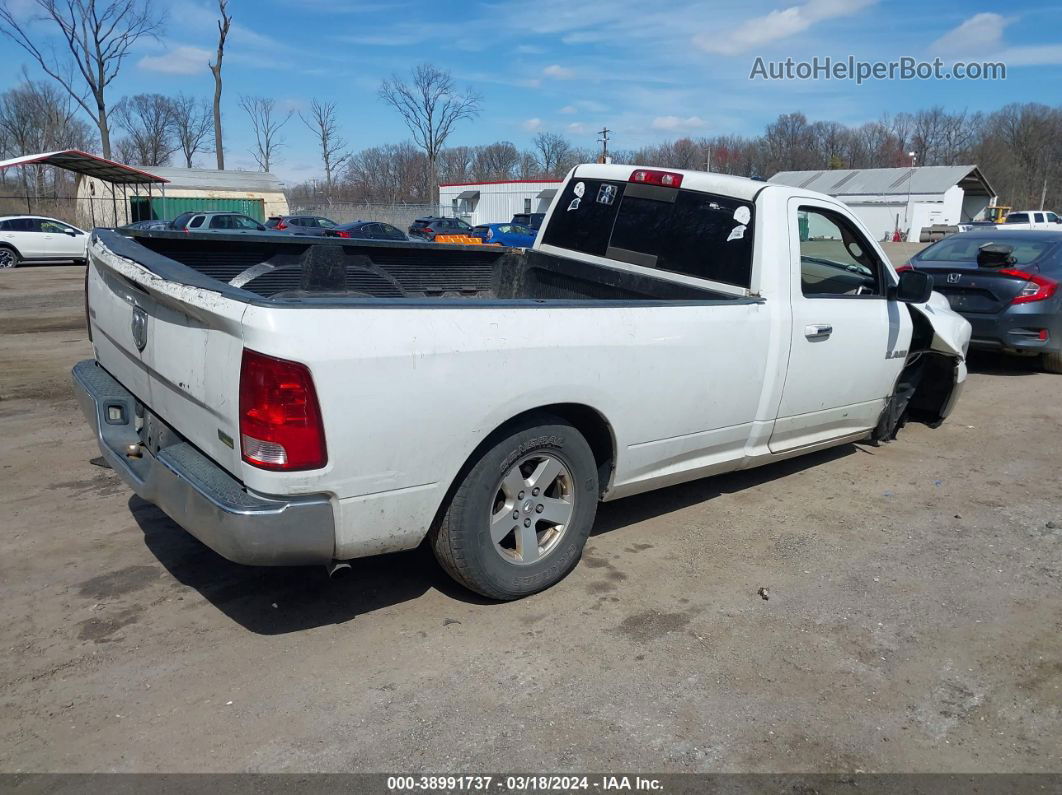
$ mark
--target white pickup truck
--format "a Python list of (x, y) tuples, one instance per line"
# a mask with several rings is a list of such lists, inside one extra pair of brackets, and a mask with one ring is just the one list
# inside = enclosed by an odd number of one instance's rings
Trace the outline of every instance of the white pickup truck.
[(533, 250), (312, 238), (95, 230), (85, 288), (94, 357), (72, 371), (76, 392), (106, 460), (132, 488), (225, 558), (245, 564), (338, 564), (348, 559), (416, 547), (427, 537), (443, 567), (462, 584), (491, 598), (514, 599), (553, 585), (577, 564), (599, 502), (864, 439), (889, 440), (908, 419), (936, 426), (949, 414), (963, 385), (970, 326), (931, 290), (931, 277), (919, 271), (896, 272), (866, 230), (841, 203), (812, 191), (715, 174), (594, 164), (575, 167), (554, 199)]

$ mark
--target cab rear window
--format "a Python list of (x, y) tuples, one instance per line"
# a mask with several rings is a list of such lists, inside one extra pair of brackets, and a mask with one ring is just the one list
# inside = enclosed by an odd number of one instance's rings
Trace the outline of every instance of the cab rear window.
[(566, 186), (547, 227), (543, 243), (567, 249), (742, 287), (750, 286), (753, 230), (753, 208), (751, 203), (707, 193), (599, 180), (575, 179)]

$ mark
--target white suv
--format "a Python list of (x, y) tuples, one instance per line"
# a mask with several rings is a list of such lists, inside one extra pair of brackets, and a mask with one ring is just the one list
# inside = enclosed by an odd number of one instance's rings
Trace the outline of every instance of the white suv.
[(24, 215), (0, 217), (0, 268), (13, 268), (24, 262), (52, 262), (71, 261), (82, 264), (86, 258), (89, 235), (84, 231), (58, 220), (45, 217)]

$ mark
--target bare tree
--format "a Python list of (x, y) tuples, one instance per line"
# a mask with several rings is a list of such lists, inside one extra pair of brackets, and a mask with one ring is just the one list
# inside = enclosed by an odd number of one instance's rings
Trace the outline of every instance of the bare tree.
[(310, 106), (309, 118), (299, 113), (300, 119), (304, 125), (314, 133), (318, 140), (325, 172), (326, 183), (330, 198), (334, 182), (335, 171), (351, 156), (346, 150), (347, 143), (340, 137), (338, 123), (336, 119), (335, 104), (331, 102), (323, 102), (313, 99)]
[(34, 19), (52, 24), (58, 29), (66, 51), (58, 54), (55, 49), (34, 40), (36, 32), (31, 23), (20, 22), (7, 4), (0, 6), (0, 30), (30, 54), (47, 74), (58, 82), (83, 109), (96, 120), (104, 157), (111, 158), (111, 150), (108, 111), (105, 95), (106, 89), (117, 76), (124, 60), (138, 40), (146, 36), (155, 36), (162, 23), (162, 16), (154, 13), (150, 0), (33, 0), (40, 14)]
[(427, 193), (433, 203), (437, 199), (437, 165), (439, 154), (457, 122), (478, 116), (482, 100), (475, 92), (458, 93), (452, 75), (429, 64), (420, 64), (412, 70), (410, 83), (403, 82), (397, 74), (382, 82), (378, 96), (397, 111), (411, 132), (415, 142), (425, 153), (427, 160)]
[(182, 93), (171, 101), (174, 131), (187, 168), (192, 168), (194, 156), (200, 152), (209, 152), (208, 136), (211, 130), (211, 119), (210, 108), (205, 99), (197, 99)]
[(280, 132), (294, 114), (291, 110), (284, 114), (276, 110), (276, 104), (274, 98), (241, 96), (240, 106), (250, 118), (255, 135), (255, 148), (250, 151), (262, 171), (269, 171), (277, 152), (285, 144)]
[[(30, 81), (27, 76), (24, 82), (0, 95), (0, 156), (7, 157), (72, 148), (90, 151), (96, 145), (91, 126), (77, 117), (78, 107), (61, 89), (50, 83)], [(25, 193), (40, 196), (50, 192), (58, 193), (61, 186), (67, 186), (68, 173), (60, 169), (35, 165), (20, 168), (22, 185)], [(52, 172), (50, 181), (47, 175)]]
[(533, 139), (533, 144), (541, 171), (544, 175), (551, 176), (557, 175), (563, 163), (567, 162), (572, 147), (569, 141), (561, 135), (550, 132), (539, 132)]
[(169, 98), (159, 94), (140, 94), (123, 98), (112, 110), (117, 124), (128, 136), (123, 142), (123, 154), (126, 158), (132, 153), (134, 163), (145, 166), (158, 166), (168, 164), (172, 156), (180, 147), (176, 129), (176, 121), (173, 103)]
[(232, 18), (227, 14), (227, 6), (228, 0), (218, 0), (220, 17), (217, 23), (219, 36), (215, 62), (208, 64), (214, 77), (215, 86), (213, 102), (213, 119), (215, 139), (215, 148), (218, 170), (225, 170), (221, 114), (222, 78), (222, 65), (225, 45)]

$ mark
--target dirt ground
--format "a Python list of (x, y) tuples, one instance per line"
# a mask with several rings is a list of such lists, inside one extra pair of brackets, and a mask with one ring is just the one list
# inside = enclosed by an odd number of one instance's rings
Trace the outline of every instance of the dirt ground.
[(111, 472), (88, 463), (99, 453), (72, 398), (67, 371), (91, 352), (83, 328), (82, 269), (53, 267), (0, 272), (0, 771), (15, 771), (630, 771), (1062, 771), (1062, 400), (1062, 376), (1043, 375), (1022, 361), (977, 357), (960, 407), (940, 430), (911, 425), (888, 446), (851, 445), (767, 468), (706, 480), (603, 506), (582, 562), (570, 577), (546, 593), (512, 604), (489, 604), (450, 583), (423, 550), (355, 562), (349, 576), (329, 582), (322, 569), (253, 569), (227, 563), (135, 496)]

